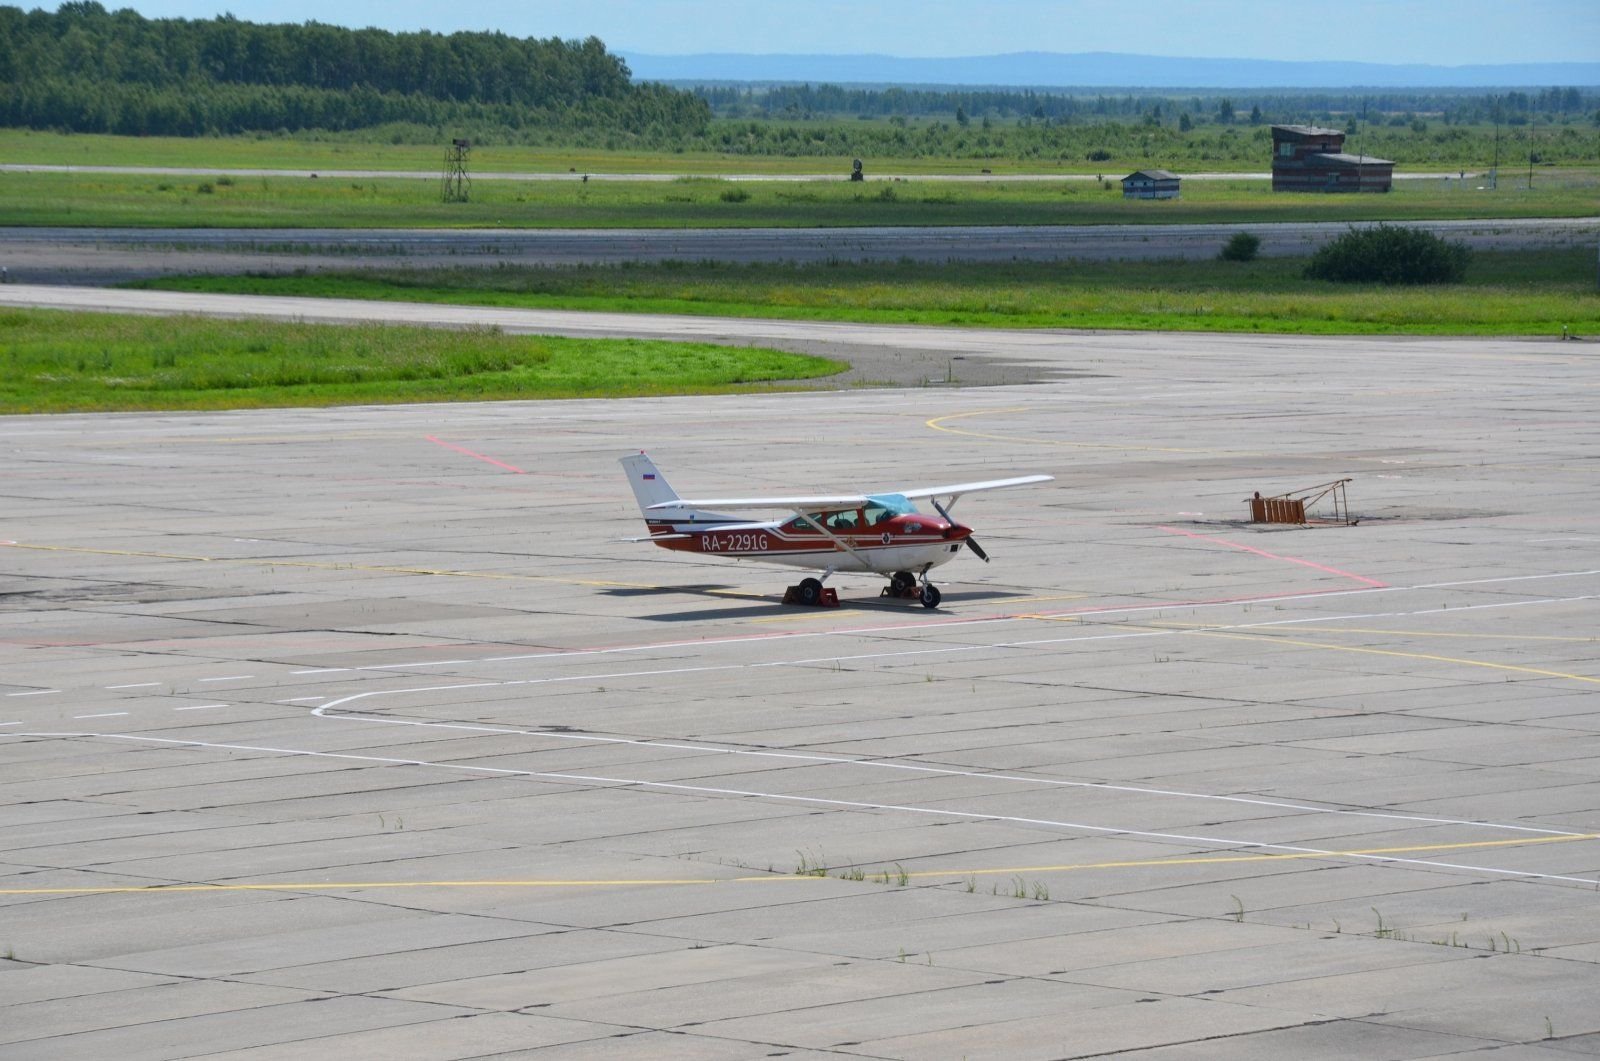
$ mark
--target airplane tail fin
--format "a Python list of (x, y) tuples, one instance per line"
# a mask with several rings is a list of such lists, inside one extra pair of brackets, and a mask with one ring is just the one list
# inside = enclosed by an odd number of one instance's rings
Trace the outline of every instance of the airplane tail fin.
[(672, 488), (646, 453), (642, 452), (620, 458), (642, 513), (648, 521), (665, 520), (670, 510), (649, 511), (651, 506), (678, 500), (679, 496)]
[[(686, 507), (672, 504), (680, 499), (680, 495), (672, 488), (648, 455), (641, 451), (621, 458), (620, 462), (625, 470), (642, 514), (652, 535), (694, 530), (740, 522), (737, 517), (693, 511)], [(659, 505), (668, 505), (672, 507), (651, 508)]]

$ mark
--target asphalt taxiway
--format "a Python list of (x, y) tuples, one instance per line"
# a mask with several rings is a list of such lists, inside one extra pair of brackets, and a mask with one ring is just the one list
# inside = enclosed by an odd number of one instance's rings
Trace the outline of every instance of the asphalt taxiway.
[[(1262, 256), (1306, 255), (1350, 228), (1344, 222), (1282, 222), (1240, 225), (1174, 224), (1055, 226), (929, 226), (793, 229), (776, 228), (555, 230), (517, 229), (156, 229), (0, 227), (0, 264), (17, 283), (108, 284), (166, 275), (339, 269), (602, 265), (628, 262), (713, 261), (729, 263), (924, 262), (1041, 262), (1213, 258), (1233, 233), (1246, 230), (1260, 238)], [(1600, 218), (1461, 219), (1401, 223), (1483, 251), (1592, 247), (1600, 228)]]
[[(1566, 1057), (1600, 1045), (1600, 417), (1600, 361), (1586, 343), (966, 333), (945, 340), (1028, 365), (1037, 383), (677, 399), (0, 418), (0, 1052), (6, 1057), (867, 1057)], [(1057, 482), (960, 503), (995, 560), (945, 566), (940, 610), (881, 600), (876, 579), (835, 577), (843, 607), (805, 611), (778, 603), (790, 571), (696, 560), (620, 540), (641, 531), (616, 457), (644, 447), (682, 492), (745, 495), (907, 486), (1045, 471)], [(1353, 526), (1267, 527), (1246, 523), (1244, 499), (1347, 477)], [(932, 330), (822, 328), (801, 341), (888, 348)]]

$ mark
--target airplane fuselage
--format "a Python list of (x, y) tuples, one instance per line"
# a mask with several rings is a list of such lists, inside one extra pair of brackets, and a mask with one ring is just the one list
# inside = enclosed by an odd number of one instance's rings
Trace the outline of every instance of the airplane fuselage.
[(799, 517), (785, 521), (690, 530), (665, 521), (651, 524), (651, 533), (662, 537), (655, 543), (668, 550), (814, 569), (887, 574), (899, 571), (920, 571), (946, 563), (957, 555), (970, 529), (920, 513), (891, 516), (869, 524), (858, 510), (853, 519), (846, 513), (812, 517), (819, 522), (828, 521), (826, 534)]

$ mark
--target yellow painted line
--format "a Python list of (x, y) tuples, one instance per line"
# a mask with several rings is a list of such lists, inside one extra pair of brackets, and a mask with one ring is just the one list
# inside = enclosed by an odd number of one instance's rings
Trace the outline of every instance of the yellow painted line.
[[(317, 882), (18, 888), (0, 888), (0, 896), (257, 891), (313, 891), (375, 889), (458, 888), (524, 888), (694, 886), (725, 884), (754, 884), (841, 879), (818, 874), (769, 874), (731, 878), (603, 879), (530, 880)], [(896, 867), (881, 867), (870, 871), (860, 867), (867, 881), (887, 875), (892, 878), (968, 877), (1133, 868), (1383, 856), (1576, 842), (1600, 839), (1600, 832), (1482, 841), (1399, 846), (1319, 852), (1288, 852), (1245, 855), (1216, 855), (997, 868), (903, 871)]]
[(222, 558), (198, 555), (60, 546), (12, 542), (3, 547), (40, 551), (155, 559), (261, 567), (281, 567), (331, 571), (351, 571), (367, 573), (440, 576), (494, 580), (528, 581), (594, 587), (638, 589), (660, 589), (660, 586), (603, 580), (568, 579), (549, 576), (455, 570), (301, 560), (239, 558)]
[(1356, 646), (1348, 646), (1301, 640), (1268, 634), (1233, 633), (1215, 630), (1196, 630), (1191, 632), (1197, 636), (1230, 638), (1327, 650), (1367, 654), (1453, 664), (1576, 681), (1584, 683), (1600, 685), (1600, 677), (1596, 677), (1530, 667), (1421, 653), (1416, 653)]
[(1222, 855), (1039, 866), (974, 870), (919, 871), (905, 873), (909, 877), (975, 876), (1005, 874), (1060, 872), (1120, 868), (1137, 868), (1251, 862), (1263, 862), (1351, 857), (1379, 857), (1387, 855), (1417, 854), (1444, 851), (1582, 841), (1600, 839), (1600, 834), (1563, 834), (1558, 836), (1528, 837), (1506, 840), (1404, 846), (1320, 852), (1285, 852), (1248, 855)]
[[(1077, 600), (1087, 598), (1090, 594), (1069, 594), (1046, 596), (1037, 596), (1008, 598), (1003, 603), (1007, 605), (1026, 603), (1033, 603)], [(1019, 616), (1023, 618), (1047, 618), (1044, 616)]]
[(831, 608), (823, 610), (804, 612), (797, 611), (750, 619), (751, 623), (772, 623), (814, 621), (819, 621), (834, 618), (858, 618), (853, 609), (842, 607), (836, 610)]
[[(1542, 641), (1576, 643), (1594, 643), (1600, 640), (1600, 636), (1523, 635), (1404, 630), (1394, 630), (1378, 628), (1344, 627), (1329, 627), (1318, 624), (1313, 627), (1318, 633), (1342, 633), (1372, 635), (1389, 635), (1405, 637), (1452, 639), (1480, 639), (1514, 641)], [(1177, 630), (1215, 630), (1214, 624), (1174, 621), (1160, 621), (1147, 624), (1153, 627)], [(1276, 636), (1263, 630), (1261, 636)]]
[(706, 878), (616, 880), (529, 880), (320, 882), (168, 885), (15, 889), (0, 889), (0, 895), (103, 894), (182, 892), (284, 891), (318, 891), (364, 889), (457, 888), (525, 888), (704, 885), (723, 883), (753, 883), (826, 879), (813, 876), (785, 875), (726, 879)]
[(746, 600), (763, 600), (768, 599), (768, 595), (756, 592), (730, 589), (706, 589), (697, 591), (687, 590), (683, 592), (701, 592), (707, 595)]

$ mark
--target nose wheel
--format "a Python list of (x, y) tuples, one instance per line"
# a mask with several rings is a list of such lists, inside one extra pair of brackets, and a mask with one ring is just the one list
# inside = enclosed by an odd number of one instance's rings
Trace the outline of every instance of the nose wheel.
[(891, 576), (889, 585), (882, 591), (882, 596), (896, 598), (917, 600), (926, 608), (931, 609), (939, 607), (942, 596), (939, 589), (926, 580), (926, 572), (923, 576), (923, 581), (919, 589), (917, 576), (909, 571), (898, 571)]

